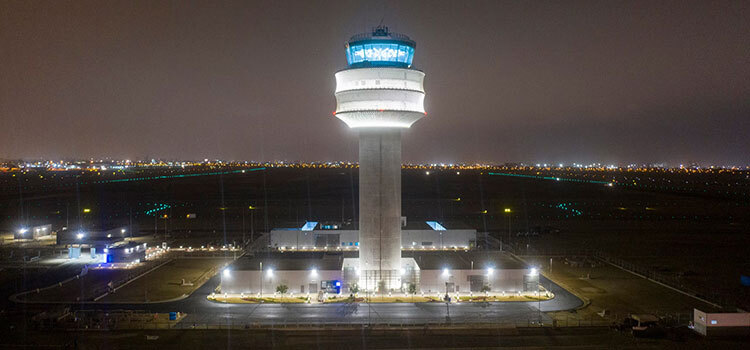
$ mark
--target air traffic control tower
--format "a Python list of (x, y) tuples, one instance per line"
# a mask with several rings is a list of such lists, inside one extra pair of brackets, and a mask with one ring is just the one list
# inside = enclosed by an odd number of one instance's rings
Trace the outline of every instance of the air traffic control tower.
[(404, 35), (390, 32), (387, 27), (379, 26), (371, 32), (353, 36), (346, 45), (347, 68), (335, 74), (337, 107), (334, 115), (343, 121), (351, 128), (359, 132), (359, 262), (360, 288), (369, 290), (382, 289), (388, 290), (401, 288), (401, 276), (404, 272), (401, 265), (401, 132), (426, 115), (423, 103), (425, 95), (423, 86), (424, 72), (412, 68), (416, 43)]

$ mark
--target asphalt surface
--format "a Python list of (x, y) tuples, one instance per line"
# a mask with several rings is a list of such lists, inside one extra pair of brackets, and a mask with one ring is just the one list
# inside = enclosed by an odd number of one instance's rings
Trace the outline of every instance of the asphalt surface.
[(571, 293), (543, 277), (541, 282), (543, 286), (551, 290), (556, 296), (552, 300), (537, 302), (492, 302), (488, 303), (474, 302), (451, 303), (448, 307), (445, 303), (396, 303), (306, 304), (226, 304), (209, 301), (206, 297), (213, 291), (220, 281), (218, 274), (185, 299), (171, 302), (144, 304), (78, 304), (73, 307), (79, 310), (141, 310), (149, 312), (181, 312), (189, 314), (181, 322), (181, 326), (273, 324), (297, 325), (334, 323), (339, 324), (366, 324), (371, 323), (412, 324), (435, 323), (465, 323), (486, 322), (522, 325), (532, 324), (541, 320), (547, 323), (552, 321), (543, 312), (570, 310), (584, 303)]

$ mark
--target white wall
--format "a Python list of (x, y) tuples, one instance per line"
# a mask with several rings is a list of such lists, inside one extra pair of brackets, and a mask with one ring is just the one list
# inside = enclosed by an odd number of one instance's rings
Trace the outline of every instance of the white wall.
[[(263, 293), (273, 293), (279, 284), (287, 285), (290, 293), (300, 294), (300, 286), (304, 285), (305, 294), (309, 291), (309, 284), (314, 283), (320, 291), (320, 280), (335, 280), (342, 281), (342, 291), (346, 292), (346, 282), (343, 278), (343, 272), (338, 270), (330, 270), (318, 271), (316, 276), (307, 271), (274, 271), (272, 277), (264, 273), (263, 280)], [(458, 286), (459, 292), (470, 292), (470, 282), (468, 276), (473, 275), (487, 275), (486, 270), (449, 270), (449, 276), (445, 277), (442, 270), (420, 270), (420, 290), (426, 293), (445, 292), (445, 281), (451, 282)], [(261, 284), (259, 271), (242, 271), (232, 270), (227, 278), (222, 274), (221, 291), (228, 293), (259, 293)], [(523, 291), (523, 279), (528, 270), (520, 269), (495, 269), (489, 280), (492, 292), (505, 292)]]
[[(342, 271), (336, 270), (329, 270), (319, 271), (315, 274), (308, 270), (300, 271), (276, 271), (270, 276), (264, 271), (262, 285), (263, 293), (266, 294), (275, 292), (277, 286), (281, 284), (288, 286), (288, 293), (300, 294), (300, 286), (304, 285), (305, 294), (309, 291), (309, 284), (313, 283), (317, 285), (317, 290), (320, 290), (320, 280), (342, 280)], [(231, 270), (228, 277), (222, 274), (221, 283), (221, 289), (222, 293), (259, 293), (261, 286), (260, 271), (238, 270)]]
[[(470, 282), (468, 276), (477, 275), (487, 276), (487, 270), (474, 269), (476, 270), (448, 270), (447, 277), (442, 270), (421, 270), (420, 283), (420, 290), (426, 293), (445, 292), (447, 282), (455, 284), (460, 292), (470, 292)], [(523, 283), (524, 275), (527, 271), (523, 269), (494, 269), (488, 280), (492, 292), (513, 291), (523, 291)]]

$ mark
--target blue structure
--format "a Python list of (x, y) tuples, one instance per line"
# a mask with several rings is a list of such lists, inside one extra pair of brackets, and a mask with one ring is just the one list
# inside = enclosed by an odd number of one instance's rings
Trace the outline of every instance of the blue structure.
[(446, 229), (446, 228), (436, 221), (426, 221), (426, 222), (433, 230), (438, 231), (445, 231)]
[(350, 68), (368, 67), (375, 66), (387, 66), (407, 68), (411, 67), (415, 51), (416, 43), (404, 35), (390, 32), (387, 26), (379, 26), (371, 33), (365, 33), (352, 36), (346, 46), (346, 51), (347, 61)]

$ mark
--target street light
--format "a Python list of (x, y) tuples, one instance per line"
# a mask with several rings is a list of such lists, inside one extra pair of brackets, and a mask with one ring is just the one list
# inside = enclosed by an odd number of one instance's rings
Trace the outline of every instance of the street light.
[(512, 211), (511, 208), (505, 208), (504, 211), (504, 213), (508, 214), (508, 244), (510, 244), (511, 234), (511, 215)]
[(230, 276), (230, 270), (227, 268), (225, 268), (222, 273), (223, 277), (225, 278), (229, 278)]
[(540, 283), (539, 272), (537, 268), (533, 266), (530, 270), (530, 276), (536, 276), (537, 282), (536, 294), (538, 302), (538, 323), (541, 324), (541, 296), (539, 292)]
[[(254, 211), (258, 209), (257, 207), (250, 205), (248, 207), (249, 211), (250, 209), (251, 219), (251, 237), (250, 241), (252, 242), (254, 238)], [(244, 235), (245, 232), (243, 228), (243, 241), (245, 240)], [(244, 210), (243, 212), (243, 224), (244, 222)]]

